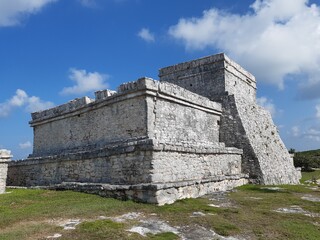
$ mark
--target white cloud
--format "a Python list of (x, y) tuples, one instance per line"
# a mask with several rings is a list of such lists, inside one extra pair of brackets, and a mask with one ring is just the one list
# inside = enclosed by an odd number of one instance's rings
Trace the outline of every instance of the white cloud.
[(94, 8), (97, 7), (97, 4), (95, 0), (78, 0), (82, 6), (90, 8)]
[(28, 99), (28, 96), (26, 92), (20, 89), (17, 89), (16, 91), (16, 95), (15, 95), (9, 100), (9, 104), (12, 106), (16, 106), (19, 107), (25, 104)]
[(26, 106), (26, 110), (29, 112), (34, 112), (43, 110), (54, 106), (54, 104), (50, 102), (46, 102), (42, 101), (39, 97), (33, 96), (28, 98)]
[(76, 69), (72, 68), (71, 70), (70, 68), (70, 73), (69, 78), (76, 83), (74, 86), (70, 87), (65, 87), (60, 93), (64, 95), (79, 94), (83, 94), (85, 93), (94, 91), (104, 89), (108, 87), (108, 85), (106, 82), (108, 75), (97, 73), (99, 72), (87, 72), (86, 70)]
[(10, 105), (4, 103), (0, 103), (0, 118), (3, 117), (4, 117), (8, 116), (11, 110), (11, 109)]
[(320, 147), (316, 144), (319, 144), (320, 140), (320, 103), (317, 105), (315, 105), (315, 115), (311, 117), (308, 117), (304, 116), (304, 120), (303, 118), (298, 124), (294, 126), (287, 132), (290, 139), (296, 142), (295, 144), (299, 143), (298, 148), (310, 148), (310, 146), (314, 146), (311, 148), (316, 148)]
[(320, 124), (318, 127), (317, 125), (311, 126), (304, 126), (300, 125), (302, 126), (294, 126), (291, 128), (290, 135), (295, 138), (297, 138), (300, 140), (302, 139), (315, 141), (320, 142)]
[(23, 18), (28, 16), (28, 15), (37, 13), (38, 12), (44, 7), (50, 3), (57, 1), (58, 0), (1, 0), (0, 3), (0, 27), (7, 26), (13, 26), (19, 24)]
[(155, 37), (153, 33), (151, 33), (149, 29), (145, 28), (143, 28), (139, 31), (138, 36), (147, 42), (153, 42), (155, 41)]
[(320, 130), (315, 128), (310, 128), (302, 135), (308, 139), (315, 141), (320, 142)]
[(319, 104), (317, 105), (316, 105), (315, 109), (316, 107), (316, 119), (317, 117), (320, 121), (320, 104)]
[(261, 106), (270, 112), (270, 114), (274, 117), (276, 113), (276, 109), (275, 105), (274, 105), (272, 100), (265, 97), (259, 97), (261, 98), (257, 98), (257, 104)]
[(3, 103), (0, 103), (0, 117), (5, 117), (9, 115), (14, 108), (20, 107), (24, 107), (27, 112), (33, 112), (43, 110), (52, 107), (54, 104), (51, 102), (47, 102), (43, 101), (38, 97), (33, 96), (29, 97), (25, 91), (20, 89), (17, 89), (15, 95), (10, 99)]
[[(184, 44), (187, 50), (202, 50), (207, 48), (218, 49), (225, 52), (255, 74), (257, 79), (277, 85), (280, 89), (284, 87), (284, 81), (285, 77), (299, 74), (303, 74), (307, 76), (305, 81), (302, 86), (320, 83), (320, 8), (315, 4), (310, 5), (307, 0), (256, 0), (251, 6), (251, 10), (242, 15), (229, 13), (224, 11), (213, 8), (203, 12), (203, 16), (198, 18), (181, 18), (177, 24), (170, 27), (169, 32), (170, 35)], [(320, 97), (320, 90), (314, 97)]]
[(25, 141), (27, 142), (21, 143), (20, 142), (19, 146), (21, 149), (25, 149), (30, 148), (32, 147), (32, 143), (29, 141)]
[(300, 128), (298, 126), (294, 126), (291, 128), (291, 132), (292, 136), (297, 137), (300, 135)]

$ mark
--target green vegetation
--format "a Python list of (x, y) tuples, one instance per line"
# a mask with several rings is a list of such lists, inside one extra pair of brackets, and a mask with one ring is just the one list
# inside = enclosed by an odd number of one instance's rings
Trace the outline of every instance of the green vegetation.
[(302, 183), (310, 182), (315, 183), (316, 180), (319, 179), (320, 179), (320, 169), (318, 170), (312, 170), (305, 172), (303, 172), (302, 177), (300, 181)]
[(290, 153), (294, 153), (294, 164), (296, 167), (300, 167), (305, 171), (310, 171), (314, 168), (320, 168), (320, 149), (316, 150), (307, 151), (301, 152), (295, 152), (294, 148), (289, 150)]
[[(175, 227), (180, 226), (179, 231), (187, 226), (196, 229), (202, 228), (211, 229), (222, 236), (238, 236), (253, 239), (319, 239), (320, 233), (320, 202), (314, 202), (302, 199), (303, 196), (311, 195), (320, 199), (320, 188), (312, 185), (277, 186), (281, 189), (266, 186), (248, 185), (243, 186), (228, 194), (225, 200), (218, 199), (214, 200), (209, 197), (181, 200), (172, 205), (158, 206), (105, 198), (94, 195), (67, 191), (58, 191), (15, 189), (7, 189), (9, 193), (0, 195), (0, 239), (8, 240), (15, 239), (44, 239), (48, 236), (52, 236), (56, 233), (62, 234), (61, 239), (139, 239), (169, 240), (180, 239), (178, 235), (171, 232), (166, 232), (155, 234), (149, 233), (145, 236), (127, 231), (134, 226), (138, 226), (141, 219), (130, 219), (120, 222), (116, 222), (109, 218), (103, 218), (99, 216), (110, 217), (119, 216), (131, 212), (139, 213), (147, 222), (149, 218), (155, 218)], [(300, 206), (305, 212), (319, 214), (312, 217), (301, 213), (281, 213), (274, 211), (280, 208), (287, 208), (291, 206)], [(65, 230), (59, 225), (69, 219), (80, 219), (81, 223), (77, 225), (75, 230)], [(316, 175), (320, 176), (320, 170), (316, 171), (303, 173), (303, 181), (310, 180)], [(216, 206), (226, 201), (227, 205)], [(193, 213), (202, 213), (197, 215)]]
[(129, 237), (127, 233), (125, 231), (125, 225), (121, 223), (117, 223), (113, 221), (109, 220), (97, 220), (95, 221), (85, 222), (78, 225), (77, 229), (72, 231), (68, 231), (61, 239), (97, 239), (97, 240), (102, 239), (141, 239), (138, 235), (134, 234), (134, 236)]

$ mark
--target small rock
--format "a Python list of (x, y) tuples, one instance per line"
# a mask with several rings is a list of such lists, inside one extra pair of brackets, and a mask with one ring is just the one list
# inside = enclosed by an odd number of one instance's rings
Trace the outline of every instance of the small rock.
[(80, 219), (75, 219), (77, 220), (70, 220), (67, 222), (59, 226), (61, 226), (65, 229), (63, 230), (73, 230), (75, 229), (77, 225), (81, 223)]
[(276, 210), (275, 210), (276, 212), (285, 213), (297, 213), (304, 214), (307, 212), (305, 211), (299, 206), (291, 206), (288, 208), (279, 208)]
[(138, 227), (133, 227), (129, 230), (127, 231), (137, 233), (143, 236), (146, 236), (146, 234), (151, 232), (151, 230), (147, 228), (136, 226)]
[(195, 217), (204, 216), (207, 214), (200, 212), (193, 212), (191, 217)]
[(134, 232), (138, 233), (143, 236), (146, 236), (147, 233), (156, 234), (166, 232), (171, 232), (177, 234), (179, 234), (179, 231), (175, 228), (170, 226), (166, 223), (160, 220), (148, 219), (148, 221), (145, 221), (141, 220), (140, 223), (142, 223), (138, 226), (135, 226), (128, 230), (130, 232)]
[(49, 236), (45, 239), (54, 239), (59, 238), (63, 235), (61, 234), (57, 233), (52, 236)]
[(292, 206), (288, 208), (280, 208), (276, 210), (275, 211), (275, 212), (284, 213), (298, 214), (302, 214), (306, 216), (313, 217), (319, 217), (320, 215), (319, 213), (314, 213), (307, 211), (303, 210), (300, 206), (294, 206), (296, 205)]
[(284, 188), (276, 187), (264, 187), (260, 189), (265, 189), (275, 191), (284, 190)]
[(318, 197), (316, 197), (312, 195), (306, 195), (302, 197), (301, 198), (301, 199), (314, 202), (320, 202), (320, 198)]
[(117, 217), (109, 218), (112, 220), (116, 222), (125, 222), (127, 220), (132, 220), (140, 218), (142, 215), (142, 213), (135, 212), (131, 212)]
[(262, 200), (264, 198), (256, 197), (250, 197), (250, 199), (258, 200)]
[(208, 204), (208, 206), (213, 207), (220, 208), (222, 206), (213, 204)]
[(183, 226), (181, 229), (181, 233), (180, 235), (182, 239), (186, 240), (187, 239), (191, 239), (212, 240), (238, 240), (238, 238), (232, 237), (225, 237), (218, 234), (213, 231), (214, 230), (204, 228), (204, 227), (196, 225), (196, 226), (191, 227), (187, 226)]

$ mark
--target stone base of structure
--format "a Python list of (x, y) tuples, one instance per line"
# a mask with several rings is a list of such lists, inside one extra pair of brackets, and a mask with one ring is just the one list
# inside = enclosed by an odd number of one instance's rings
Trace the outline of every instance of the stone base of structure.
[(188, 181), (169, 183), (153, 183), (147, 184), (125, 185), (118, 185), (95, 183), (64, 182), (59, 184), (48, 186), (32, 187), (34, 188), (38, 188), (54, 190), (70, 190), (99, 195), (103, 197), (110, 197), (122, 200), (129, 200), (160, 205), (169, 204), (181, 199), (200, 197), (211, 193), (230, 190), (234, 188), (248, 183), (248, 176), (243, 174), (235, 176), (220, 176), (209, 179), (205, 179), (198, 181)]
[(5, 191), (6, 185), (7, 173), (8, 167), (8, 163), (11, 159), (12, 156), (10, 151), (4, 149), (0, 149), (0, 194), (4, 193)]
[(72, 153), (47, 157), (30, 158), (24, 161), (10, 162), (9, 167), (7, 185), (12, 186), (40, 187), (54, 189), (67, 189), (93, 193), (105, 196), (158, 204), (172, 203), (176, 200), (186, 198), (197, 197), (217, 191), (224, 191), (248, 183), (248, 176), (241, 173), (241, 159), (242, 151), (235, 148), (226, 148), (221, 144), (214, 147), (202, 147), (161, 144), (149, 139), (119, 145), (93, 151)]

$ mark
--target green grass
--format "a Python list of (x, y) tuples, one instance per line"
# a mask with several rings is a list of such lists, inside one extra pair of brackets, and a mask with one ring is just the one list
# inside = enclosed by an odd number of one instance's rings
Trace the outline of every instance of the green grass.
[(306, 172), (303, 172), (302, 177), (300, 180), (301, 183), (303, 183), (308, 180), (316, 179), (320, 179), (320, 170), (318, 169), (319, 170), (314, 170)]
[(310, 222), (307, 222), (303, 224), (302, 225), (300, 221), (289, 220), (291, 221), (285, 220), (279, 222), (279, 228), (284, 229), (285, 229), (287, 233), (286, 236), (288, 239), (319, 239), (319, 227), (316, 226)]
[(119, 223), (114, 222), (110, 220), (96, 220), (98, 221), (93, 221), (81, 223), (82, 224), (78, 225), (77, 229), (73, 231), (69, 231), (65, 234), (60, 239), (95, 239), (99, 240), (100, 239), (141, 239), (138, 234), (134, 234), (130, 236), (125, 232), (125, 224)]
[(153, 235), (149, 235), (149, 238), (155, 240), (175, 240), (180, 238), (175, 234), (170, 232), (163, 232), (165, 233), (161, 233)]
[(153, 235), (154, 234), (148, 234), (146, 238), (136, 233), (128, 233), (127, 229), (129, 224), (119, 223), (109, 220), (97, 220), (95, 221), (91, 221), (82, 223), (78, 226), (76, 230), (67, 232), (60, 238), (61, 240), (72, 239), (92, 239), (96, 240), (105, 239), (116, 239), (141, 240), (145, 239), (160, 240), (172, 240), (179, 239), (176, 234), (170, 232), (166, 232)]
[[(307, 211), (320, 214), (320, 203), (300, 199), (308, 193), (320, 198), (320, 190), (314, 191), (307, 185), (283, 185), (278, 191), (267, 189), (267, 186), (245, 185), (228, 194), (228, 199), (232, 202), (232, 207), (213, 207), (208, 204), (219, 204), (219, 202), (205, 197), (196, 199), (187, 199), (179, 201), (171, 205), (159, 206), (105, 198), (93, 195), (68, 191), (59, 191), (15, 189), (7, 189), (9, 193), (0, 195), (0, 240), (23, 239), (44, 239), (57, 233), (62, 233), (61, 239), (154, 239), (158, 240), (167, 239), (180, 239), (175, 233), (167, 232), (153, 235), (149, 234), (145, 237), (127, 230), (139, 223), (134, 219), (119, 223), (108, 219), (98, 220), (99, 216), (117, 216), (131, 212), (138, 212), (145, 216), (155, 216), (172, 226), (179, 226), (202, 227), (213, 230), (222, 236), (242, 236), (254, 239), (319, 239), (320, 233), (320, 217), (311, 217), (300, 214), (287, 214), (275, 212), (276, 209), (297, 205)], [(78, 225), (75, 230), (64, 230), (58, 225), (59, 221), (68, 219), (81, 219), (82, 223)], [(312, 175), (303, 172), (304, 179), (311, 179)], [(202, 212), (204, 216), (193, 216), (193, 212)]]

